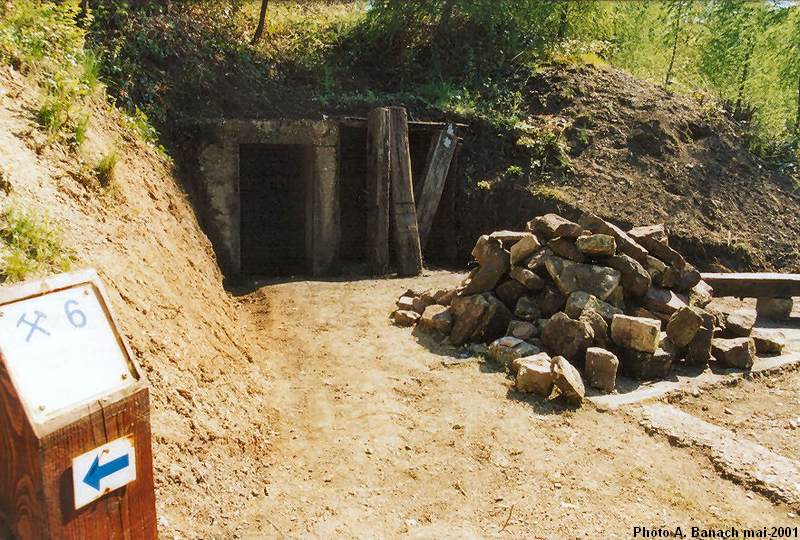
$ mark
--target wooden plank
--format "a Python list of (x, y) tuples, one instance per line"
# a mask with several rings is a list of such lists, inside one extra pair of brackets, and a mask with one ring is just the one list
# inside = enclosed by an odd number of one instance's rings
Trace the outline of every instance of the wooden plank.
[(374, 275), (388, 275), (390, 262), (389, 251), (391, 169), (390, 154), (390, 112), (388, 108), (377, 108), (369, 112), (367, 127), (367, 214), (366, 253), (370, 273)]
[(399, 276), (412, 276), (419, 275), (422, 270), (422, 255), (414, 196), (408, 135), (407, 115), (405, 109), (401, 107), (390, 107), (390, 159), (391, 169), (392, 221), (394, 232), (397, 271)]
[(450, 124), (439, 135), (425, 172), (421, 195), (417, 209), (417, 215), (421, 245), (424, 249), (427, 242), (434, 219), (439, 206), (447, 177), (457, 145), (454, 125)]
[(456, 207), (457, 203), (457, 191), (460, 179), (459, 158), (463, 143), (459, 140), (451, 163), (439, 206), (423, 253), (424, 258), (437, 264), (450, 265), (459, 263), (459, 249), (458, 228), (459, 218)]
[(703, 273), (702, 278), (713, 288), (715, 297), (766, 298), (788, 298), (800, 296), (800, 274), (760, 273)]

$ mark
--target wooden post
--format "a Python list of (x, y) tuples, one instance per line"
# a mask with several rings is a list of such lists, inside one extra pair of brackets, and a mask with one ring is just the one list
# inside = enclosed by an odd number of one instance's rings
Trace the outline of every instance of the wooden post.
[(449, 170), (455, 151), (457, 143), (454, 124), (448, 124), (446, 129), (442, 130), (434, 147), (425, 171), (424, 180), (417, 210), (417, 214), (420, 238), (422, 249), (426, 246), (432, 224), (438, 208)]
[(366, 245), (367, 259), (370, 273), (374, 275), (385, 275), (389, 273), (389, 239), (390, 223), (389, 218), (391, 179), (390, 144), (390, 112), (388, 108), (376, 108), (369, 112), (367, 123), (367, 219)]
[(390, 152), (392, 196), (392, 221), (394, 228), (394, 234), (397, 270), (399, 276), (410, 276), (419, 275), (422, 270), (422, 256), (415, 204), (411, 168), (411, 161), (409, 148), (407, 114), (405, 109), (401, 107), (391, 107)]
[(23, 540), (53, 538), (66, 540), (113, 538), (132, 540), (157, 538), (148, 385), (123, 336), (119, 333), (102, 285), (94, 271), (84, 271), (0, 289), (0, 493), (0, 532), (7, 528), (11, 537)]

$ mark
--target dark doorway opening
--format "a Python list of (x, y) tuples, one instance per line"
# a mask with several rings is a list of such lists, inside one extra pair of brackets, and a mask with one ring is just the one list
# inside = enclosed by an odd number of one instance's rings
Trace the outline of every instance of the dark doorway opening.
[(296, 145), (242, 144), (240, 148), (240, 193), (241, 215), (240, 221), (241, 251), (241, 266), (243, 274), (269, 276), (284, 276), (302, 273), (306, 270), (306, 194), (312, 160), (310, 146)]
[(366, 187), (367, 163), (366, 153), (367, 141), (367, 133), (365, 128), (342, 126), (340, 130), (339, 161), (340, 209), (341, 238), (340, 257), (343, 262), (363, 262), (366, 257), (365, 245), (366, 241), (367, 217)]

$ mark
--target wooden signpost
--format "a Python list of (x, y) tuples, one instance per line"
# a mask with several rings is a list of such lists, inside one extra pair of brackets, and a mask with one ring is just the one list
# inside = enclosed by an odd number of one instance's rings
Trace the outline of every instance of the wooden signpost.
[(390, 161), (390, 113), (388, 108), (376, 108), (368, 114), (367, 127), (367, 224), (366, 249), (370, 273), (374, 275), (385, 275), (389, 273), (390, 257), (389, 252), (391, 168)]
[(91, 270), (0, 288), (0, 537), (6, 528), (12, 537), (23, 539), (151, 539), (157, 537), (149, 409), (148, 384), (116, 324), (103, 286), (95, 272)]
[(433, 144), (426, 168), (417, 208), (417, 215), (421, 246), (426, 246), (430, 231), (441, 200), (451, 163), (456, 150), (457, 144), (455, 125), (449, 124), (441, 132)]

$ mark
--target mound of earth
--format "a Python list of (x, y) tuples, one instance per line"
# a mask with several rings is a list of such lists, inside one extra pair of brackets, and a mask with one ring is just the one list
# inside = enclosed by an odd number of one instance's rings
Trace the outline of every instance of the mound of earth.
[[(556, 211), (576, 219), (582, 211), (592, 212), (625, 228), (656, 222), (665, 223), (670, 233), (670, 242), (703, 271), (716, 263), (730, 269), (800, 271), (800, 195), (789, 177), (769, 167), (748, 150), (747, 141), (737, 134), (737, 126), (720, 113), (689, 97), (668, 92), (661, 87), (609, 67), (556, 65), (544, 68), (523, 89), (528, 116), (527, 126), (504, 138), (497, 138), (495, 130), (474, 123), (465, 145), (466, 186), (462, 207), (459, 244), (465, 257), (477, 236), (502, 228), (519, 229), (530, 216)], [(562, 168), (552, 155), (560, 146), (571, 165)], [(517, 165), (531, 174), (508, 174), (508, 165)], [(475, 189), (476, 181), (489, 178), (491, 189)], [(541, 156), (540, 144), (549, 144), (550, 159)], [(524, 137), (535, 142), (534, 146), (518, 144)]]
[[(223, 280), (208, 240), (201, 231), (186, 197), (174, 180), (170, 163), (134, 135), (114, 113), (99, 105), (93, 108), (88, 141), (79, 149), (60, 143), (51, 143), (34, 121), (38, 93), (20, 73), (4, 68), (0, 72), (0, 174), (10, 192), (6, 199), (0, 190), (0, 202), (19, 205), (49, 217), (62, 228), (65, 244), (76, 252), (76, 268), (95, 267), (108, 288), (120, 324), (151, 385), (151, 407), (157, 501), (162, 535), (170, 530), (192, 530), (197, 523), (214, 524), (213, 531), (221, 537), (233, 537), (234, 528), (223, 521), (235, 511), (233, 501), (246, 501), (263, 492), (263, 457), (270, 445), (275, 414), (267, 399), (270, 381), (264, 366), (253, 362), (235, 302), (223, 288)], [(101, 189), (93, 175), (92, 164), (115, 147), (119, 158), (112, 187)]]

